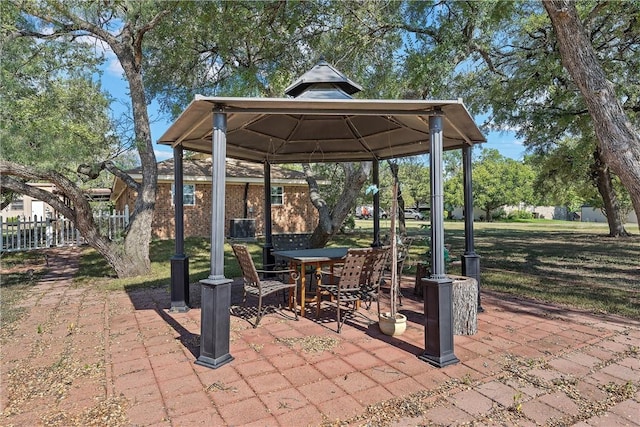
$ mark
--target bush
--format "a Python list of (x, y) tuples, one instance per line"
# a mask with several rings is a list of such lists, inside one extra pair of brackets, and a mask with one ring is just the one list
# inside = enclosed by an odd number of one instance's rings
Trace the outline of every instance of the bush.
[(349, 215), (344, 221), (340, 229), (340, 233), (343, 234), (349, 233), (355, 229), (355, 219), (353, 215)]
[(18, 223), (20, 219), (18, 216), (14, 216), (16, 217), (8, 217), (5, 221), (6, 224), (12, 224), (14, 225)]
[(498, 221), (506, 219), (507, 217), (505, 210), (503, 208), (499, 208), (491, 212), (490, 222), (491, 221)]
[(529, 219), (533, 219), (534, 217), (532, 212), (521, 210), (516, 210), (518, 211), (514, 211), (510, 212), (507, 218), (508, 220)]

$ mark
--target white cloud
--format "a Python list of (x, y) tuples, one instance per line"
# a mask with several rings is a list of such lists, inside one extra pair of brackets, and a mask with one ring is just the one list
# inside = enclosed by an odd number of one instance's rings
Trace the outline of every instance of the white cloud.
[(114, 54), (110, 59), (110, 55), (106, 57), (108, 58), (108, 63), (106, 69), (107, 72), (117, 77), (123, 77), (124, 71), (118, 59), (117, 59)]
[(168, 151), (156, 149), (154, 151), (156, 158), (157, 161), (161, 161), (166, 160), (170, 158), (172, 158), (173, 154), (171, 151)]
[(105, 59), (106, 65), (104, 68), (106, 72), (121, 79), (123, 75), (123, 69), (119, 61), (110, 46), (105, 42), (91, 35), (86, 35), (78, 37), (78, 41), (93, 47), (97, 55), (103, 55)]

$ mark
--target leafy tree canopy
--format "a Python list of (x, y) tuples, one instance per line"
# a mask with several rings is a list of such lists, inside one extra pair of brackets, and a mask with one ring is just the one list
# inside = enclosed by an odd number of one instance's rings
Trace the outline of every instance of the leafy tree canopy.
[[(388, 1), (380, 1), (359, 3), (338, 1), (316, 2), (290, 2), (223, 1), (219, 2), (180, 2), (168, 20), (149, 36), (147, 48), (145, 81), (149, 94), (157, 98), (164, 110), (176, 117), (196, 94), (234, 96), (284, 96), (284, 89), (322, 57), (364, 87), (363, 96), (379, 95), (395, 88), (398, 80), (393, 74), (395, 64), (393, 56), (400, 46), (399, 34), (383, 24), (385, 16), (396, 16), (400, 3)], [(174, 37), (177, 27), (189, 37)]]
[(473, 163), (474, 193), (474, 206), (484, 210), (486, 220), (491, 220), (492, 211), (504, 205), (517, 205), (521, 203), (535, 204), (534, 194), (532, 184), (534, 177), (534, 173), (531, 167), (518, 161), (502, 156), (496, 149), (484, 149), (481, 153), (480, 158)]
[(108, 97), (93, 80), (93, 75), (98, 72), (98, 62), (88, 45), (64, 42), (58, 43), (38, 42), (30, 38), (16, 38), (17, 24), (24, 28), (31, 28), (32, 24), (8, 4), (1, 9), (2, 25), (4, 35), (1, 50), (3, 59), (0, 64), (1, 79), (0, 94), (0, 139), (2, 143), (2, 158), (44, 170), (51, 169), (74, 174), (79, 163), (98, 161), (108, 155), (116, 142), (112, 136)]

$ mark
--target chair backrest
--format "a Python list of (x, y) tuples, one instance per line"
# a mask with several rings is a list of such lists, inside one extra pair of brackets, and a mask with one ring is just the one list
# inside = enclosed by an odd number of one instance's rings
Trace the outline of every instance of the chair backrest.
[(381, 282), (391, 254), (391, 246), (382, 246), (374, 249), (370, 256), (369, 264), (371, 265), (371, 272), (369, 277), (368, 282), (371, 287), (377, 287), (380, 282)]
[(305, 233), (293, 233), (289, 234), (272, 234), (272, 244), (274, 250), (285, 250), (306, 249), (310, 249), (310, 240), (311, 234)]
[(348, 249), (340, 275), (339, 283), (338, 284), (339, 288), (346, 290), (354, 290), (359, 289), (365, 282), (368, 270), (365, 266), (374, 248), (351, 248)]
[(238, 244), (233, 244), (232, 248), (241, 268), (243, 275), (244, 280), (246, 284), (252, 284), (257, 285), (260, 283), (260, 279), (256, 269), (253, 261), (246, 245)]

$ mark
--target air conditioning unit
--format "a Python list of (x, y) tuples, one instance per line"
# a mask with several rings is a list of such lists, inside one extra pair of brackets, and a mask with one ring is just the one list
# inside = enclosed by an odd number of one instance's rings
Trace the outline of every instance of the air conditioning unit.
[(255, 219), (240, 218), (236, 219), (230, 219), (230, 237), (238, 239), (255, 239)]

